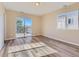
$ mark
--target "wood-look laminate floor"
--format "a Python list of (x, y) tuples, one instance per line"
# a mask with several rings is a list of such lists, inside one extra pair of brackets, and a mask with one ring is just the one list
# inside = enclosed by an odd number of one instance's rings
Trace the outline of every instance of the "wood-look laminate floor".
[[(0, 54), (2, 57), (7, 57), (8, 55), (8, 47), (13, 46), (21, 45), (24, 44), (34, 42), (32, 43), (39, 42), (43, 42), (44, 43), (53, 49), (54, 49), (59, 52), (52, 54), (44, 56), (45, 57), (79, 57), (79, 47), (74, 47), (76, 46), (70, 45), (59, 41), (53, 40), (55, 39), (50, 39), (46, 37), (42, 36), (36, 36), (34, 37), (22, 38), (8, 41), (5, 42), (5, 45), (1, 51)], [(28, 54), (26, 53), (24, 52), (24, 54)], [(32, 38), (32, 39), (31, 40), (31, 38)], [(16, 48), (15, 47), (15, 49), (16, 49)], [(22, 50), (22, 52), (23, 52), (23, 51)], [(27, 56), (26, 55), (26, 57), (27, 57)]]

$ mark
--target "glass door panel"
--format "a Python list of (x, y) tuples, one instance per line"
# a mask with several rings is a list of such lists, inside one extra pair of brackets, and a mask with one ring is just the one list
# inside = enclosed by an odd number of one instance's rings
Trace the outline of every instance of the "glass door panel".
[(32, 36), (32, 20), (29, 18), (21, 17), (17, 17), (16, 28), (16, 37), (23, 37)]
[(24, 21), (21, 17), (17, 17), (16, 28), (16, 37), (24, 37)]
[(25, 21), (25, 37), (30, 36), (32, 36), (32, 20), (28, 18), (26, 18)]

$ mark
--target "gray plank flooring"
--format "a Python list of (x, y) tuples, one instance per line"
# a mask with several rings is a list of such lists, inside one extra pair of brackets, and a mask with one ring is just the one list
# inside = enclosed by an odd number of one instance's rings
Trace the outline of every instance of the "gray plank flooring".
[[(5, 45), (1, 51), (0, 56), (5, 57), (7, 57), (8, 56), (7, 49), (9, 46), (13, 46), (20, 45), (33, 42), (33, 43), (36, 42), (42, 42), (49, 46), (50, 47), (58, 51), (57, 53), (51, 54), (43, 57), (79, 57), (79, 46), (78, 48), (74, 47), (74, 45), (71, 46), (71, 45), (65, 43), (52, 39), (42, 36), (34, 36), (36, 37), (22, 38), (16, 39), (8, 41), (5, 42)], [(25, 57), (31, 57), (29, 56), (28, 56), (27, 52), (23, 51), (22, 51), (18, 53)], [(17, 53), (13, 56), (16, 57), (20, 57), (20, 55), (17, 55)], [(32, 39), (31, 40), (31, 38), (32, 38)]]

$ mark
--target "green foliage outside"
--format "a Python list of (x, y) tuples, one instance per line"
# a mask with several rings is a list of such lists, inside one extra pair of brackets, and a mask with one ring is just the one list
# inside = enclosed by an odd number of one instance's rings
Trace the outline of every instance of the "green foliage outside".
[(18, 20), (17, 23), (17, 33), (24, 33), (24, 28), (23, 21), (22, 20)]

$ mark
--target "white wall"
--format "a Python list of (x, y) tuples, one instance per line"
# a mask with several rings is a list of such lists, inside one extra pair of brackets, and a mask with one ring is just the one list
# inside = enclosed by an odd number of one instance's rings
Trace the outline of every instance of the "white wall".
[(0, 2), (0, 49), (3, 47), (4, 43), (4, 8), (2, 4)]
[(15, 11), (11, 10), (6, 10), (5, 14), (6, 12), (6, 39), (5, 40), (13, 39), (14, 38), (15, 40), (16, 36), (16, 17), (22, 16), (27, 17), (32, 19), (32, 35), (35, 36), (42, 34), (41, 33), (41, 20), (40, 16), (32, 15), (28, 14)]
[(67, 12), (78, 9), (79, 7), (79, 3), (75, 4), (74, 4), (66, 8), (63, 8), (48, 14), (44, 15), (42, 18), (43, 22), (42, 20), (42, 29), (43, 31), (42, 30), (43, 33), (41, 34), (47, 37), (61, 41), (67, 42), (73, 44), (74, 44), (79, 46), (79, 30), (61, 30), (57, 29), (57, 17), (60, 13)]

